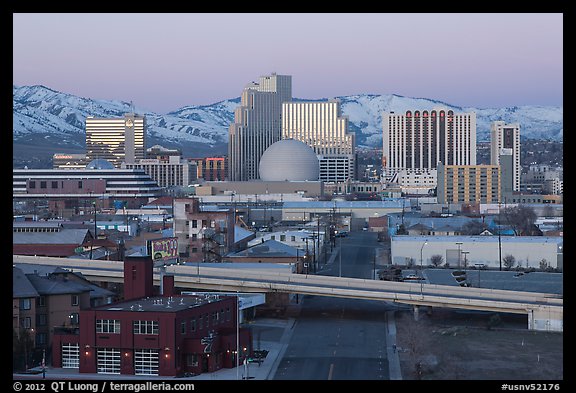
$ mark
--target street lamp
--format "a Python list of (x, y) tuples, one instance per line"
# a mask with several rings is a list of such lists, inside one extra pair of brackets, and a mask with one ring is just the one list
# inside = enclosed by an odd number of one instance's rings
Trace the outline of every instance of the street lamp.
[(339, 239), (339, 277), (342, 277), (342, 263), (341, 259), (342, 251), (342, 236), (340, 236)]
[(422, 276), (420, 280), (421, 288), (421, 297), (423, 297), (423, 258), (423, 249), (426, 244), (427, 244), (427, 240), (425, 240), (421, 247), (421, 256), (420, 260), (421, 274)]
[(460, 268), (461, 254), (461, 248), (460, 248), (463, 243), (464, 242), (456, 242), (456, 244), (458, 247), (458, 268)]
[(467, 254), (469, 254), (469, 251), (462, 251), (462, 254), (464, 254), (464, 274), (466, 281), (466, 286), (468, 285), (467, 274), (466, 270), (467, 266)]
[(478, 288), (482, 287), (481, 286), (480, 272), (484, 265), (483, 263), (475, 263), (476, 268), (477, 266), (478, 272)]

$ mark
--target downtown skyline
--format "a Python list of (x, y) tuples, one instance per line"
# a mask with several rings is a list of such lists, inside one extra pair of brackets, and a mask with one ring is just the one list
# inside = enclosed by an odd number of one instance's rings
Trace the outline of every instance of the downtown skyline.
[(136, 107), (163, 113), (189, 105), (206, 105), (238, 96), (247, 83), (271, 72), (294, 75), (293, 96), (310, 100), (357, 94), (397, 94), (409, 97), (425, 97), (456, 105), (483, 108), (530, 105), (562, 105), (563, 41), (563, 14), (373, 14), (352, 13), (322, 14), (168, 14), (55, 14), (13, 14), (13, 82), (16, 86), (41, 84), (54, 89), (93, 99), (133, 101)]

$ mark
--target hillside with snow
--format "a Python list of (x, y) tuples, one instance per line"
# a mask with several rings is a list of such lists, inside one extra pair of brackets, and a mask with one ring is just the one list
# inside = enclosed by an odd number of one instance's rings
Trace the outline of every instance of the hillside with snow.
[[(13, 86), (13, 163), (27, 161), (29, 155), (51, 156), (54, 152), (83, 152), (85, 148), (85, 135), (84, 124), (87, 116), (104, 117), (117, 117), (132, 111), (146, 116), (148, 145), (160, 144), (166, 147), (180, 147), (186, 156), (200, 156), (225, 153), (228, 139), (228, 128), (234, 117), (234, 109), (241, 103), (238, 97), (203, 106), (188, 106), (163, 114), (143, 110), (137, 107), (132, 108), (130, 103), (121, 101), (96, 100), (59, 92), (44, 86)], [(337, 97), (342, 102), (342, 113), (348, 116), (351, 131), (356, 134), (358, 146), (380, 147), (382, 143), (382, 113), (390, 111), (401, 113), (407, 110), (422, 110), (443, 107), (459, 112), (472, 111), (477, 112), (477, 140), (489, 141), (490, 121), (501, 120), (511, 123), (520, 123), (522, 137), (561, 141), (563, 137), (563, 107), (541, 106), (529, 106), (498, 108), (464, 108), (426, 98), (412, 98), (395, 95), (362, 94)]]

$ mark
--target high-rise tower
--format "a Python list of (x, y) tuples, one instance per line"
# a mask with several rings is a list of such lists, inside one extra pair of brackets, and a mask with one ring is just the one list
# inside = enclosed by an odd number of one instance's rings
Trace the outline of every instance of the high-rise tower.
[(146, 126), (145, 117), (137, 115), (133, 113), (126, 113), (122, 118), (98, 118), (90, 116), (86, 118), (86, 156), (88, 161), (96, 159), (104, 159), (113, 163), (116, 168), (120, 168), (122, 162), (132, 163), (145, 158)]
[(500, 157), (503, 153), (503, 149), (511, 149), (513, 166), (513, 191), (520, 191), (521, 166), (520, 163), (520, 125), (517, 123), (511, 124), (507, 124), (503, 121), (495, 121), (491, 123), (491, 165), (500, 165)]
[(340, 100), (332, 100), (325, 102), (284, 102), (282, 109), (282, 138), (299, 140), (313, 148), (319, 160), (320, 168), (319, 180), (327, 182), (342, 182), (355, 179), (355, 139), (353, 133), (348, 133), (348, 118), (341, 115)]
[(386, 164), (385, 171), (388, 179), (398, 172), (419, 173), (437, 169), (439, 161), (445, 165), (476, 165), (476, 116), (475, 112), (465, 113), (454, 113), (454, 111), (443, 108), (435, 108), (430, 111), (426, 110), (407, 111), (403, 114), (396, 114), (392, 112), (383, 114), (383, 160)]
[(252, 82), (245, 87), (242, 93), (240, 106), (235, 109), (234, 122), (229, 128), (228, 159), (229, 181), (245, 181), (259, 178), (259, 167), (260, 157), (269, 146), (281, 139), (281, 127), (282, 103), (292, 101), (291, 76), (272, 73), (270, 76), (264, 76), (260, 77), (259, 83)]

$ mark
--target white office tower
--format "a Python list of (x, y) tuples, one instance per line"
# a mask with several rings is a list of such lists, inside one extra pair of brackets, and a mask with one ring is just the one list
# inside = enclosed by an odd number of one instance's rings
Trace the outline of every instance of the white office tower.
[(145, 158), (146, 134), (146, 124), (145, 117), (137, 115), (133, 113), (126, 113), (123, 117), (117, 118), (100, 118), (88, 116), (85, 123), (86, 131), (86, 159), (89, 161), (97, 159), (104, 159), (110, 161), (116, 168), (120, 168), (122, 162), (132, 163)]
[(500, 165), (500, 155), (502, 155), (502, 149), (511, 149), (513, 158), (513, 191), (520, 191), (520, 182), (522, 169), (520, 163), (520, 125), (516, 123), (511, 124), (507, 124), (503, 121), (495, 121), (491, 123), (491, 165)]
[(241, 105), (235, 109), (234, 121), (229, 128), (228, 161), (229, 181), (243, 181), (259, 179), (259, 164), (261, 156), (268, 147), (281, 139), (281, 126), (282, 102), (292, 101), (291, 76), (271, 74), (273, 75), (260, 77), (259, 83), (252, 82), (245, 87), (241, 95)]
[(343, 182), (347, 180), (354, 180), (356, 176), (355, 143), (355, 135), (348, 132), (348, 117), (341, 114), (340, 100), (330, 100), (319, 102), (284, 102), (282, 109), (282, 138), (298, 140), (313, 148), (319, 160), (320, 169), (319, 180), (326, 182)]
[(384, 174), (387, 180), (394, 178), (399, 172), (412, 174), (415, 180), (421, 175), (428, 178), (440, 162), (446, 165), (476, 165), (476, 116), (475, 112), (463, 113), (456, 113), (445, 108), (435, 108), (430, 111), (426, 110), (408, 110), (402, 114), (397, 114), (390, 112), (383, 114), (383, 158)]

